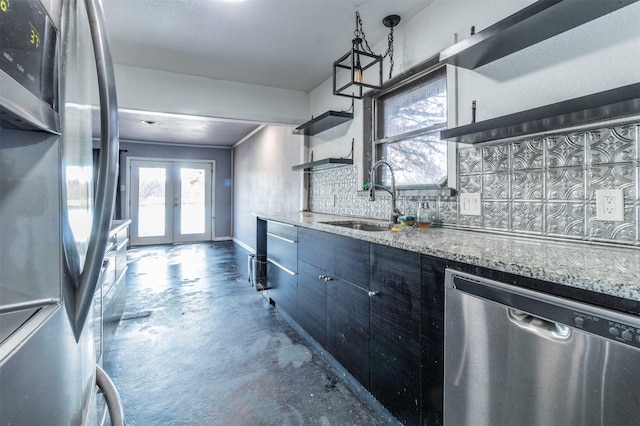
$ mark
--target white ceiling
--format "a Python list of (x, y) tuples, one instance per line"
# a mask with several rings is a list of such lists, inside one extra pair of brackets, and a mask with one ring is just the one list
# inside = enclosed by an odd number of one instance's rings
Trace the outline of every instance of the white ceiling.
[[(372, 46), (387, 36), (389, 30), (380, 23), (386, 15), (397, 14), (406, 20), (429, 4), (433, 0), (249, 0), (239, 3), (232, 3), (221, 0), (104, 0), (103, 4), (114, 62), (118, 64), (210, 78), (309, 92), (331, 76), (333, 62), (350, 49), (355, 24), (355, 10), (360, 12), (366, 37)], [(153, 111), (124, 111), (120, 115), (120, 132), (122, 140), (134, 140), (232, 146), (257, 127), (256, 123), (223, 122), (205, 117), (174, 116)], [(143, 124), (143, 120), (159, 122), (155, 127)]]
[[(120, 108), (119, 113), (120, 136), (121, 140), (156, 142), (168, 144), (191, 145), (203, 145), (223, 147), (233, 146), (259, 127), (259, 124), (236, 121), (224, 121), (209, 117), (162, 113), (150, 111), (139, 111)], [(96, 107), (93, 114), (94, 120), (98, 120), (99, 112)]]

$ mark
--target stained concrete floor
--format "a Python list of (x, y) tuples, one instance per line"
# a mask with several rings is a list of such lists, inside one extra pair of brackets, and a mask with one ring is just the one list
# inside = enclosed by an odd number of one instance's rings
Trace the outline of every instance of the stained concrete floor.
[(254, 290), (247, 280), (247, 252), (230, 241), (172, 246), (157, 246), (130, 249), (125, 316), (116, 333), (111, 350), (106, 354), (104, 366), (120, 392), (128, 425), (380, 425), (388, 423), (352, 393), (336, 373), (267, 301), (263, 294)]

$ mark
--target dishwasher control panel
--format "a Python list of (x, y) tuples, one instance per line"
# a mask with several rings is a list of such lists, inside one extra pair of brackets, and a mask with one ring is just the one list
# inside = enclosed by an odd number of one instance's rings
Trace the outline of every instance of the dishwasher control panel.
[(575, 301), (513, 285), (479, 277), (457, 271), (447, 270), (449, 278), (445, 285), (474, 295), (483, 299), (493, 301), (512, 308), (519, 312), (527, 313), (552, 327), (556, 325), (560, 327), (566, 326), (575, 328), (597, 336), (629, 346), (640, 349), (640, 317)]
[(640, 348), (640, 327), (609, 319), (604, 319), (588, 313), (580, 312), (574, 312), (574, 321), (573, 326), (595, 334)]

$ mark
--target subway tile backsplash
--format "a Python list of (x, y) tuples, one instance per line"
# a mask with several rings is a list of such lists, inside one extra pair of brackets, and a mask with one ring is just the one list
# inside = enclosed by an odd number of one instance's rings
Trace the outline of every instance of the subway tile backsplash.
[[(458, 197), (441, 197), (435, 198), (399, 197), (398, 205), (403, 214), (415, 214), (421, 201), (428, 201), (430, 209), (448, 225), (479, 230), (506, 232), (515, 234), (640, 246), (640, 156), (640, 125), (609, 127), (521, 140), (500, 145), (484, 147), (460, 146), (458, 153), (458, 189), (460, 193), (481, 192), (483, 216), (460, 215)], [(370, 202), (366, 196), (358, 195), (356, 165), (312, 172), (310, 178), (310, 210), (318, 212), (350, 215), (388, 219), (391, 199), (378, 190), (376, 202)], [(596, 191), (600, 189), (622, 189), (625, 197), (624, 222), (596, 221)]]

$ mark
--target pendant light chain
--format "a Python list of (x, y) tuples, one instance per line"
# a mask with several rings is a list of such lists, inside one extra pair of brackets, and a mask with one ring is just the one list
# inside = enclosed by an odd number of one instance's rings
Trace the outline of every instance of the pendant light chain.
[(356, 29), (354, 30), (354, 34), (356, 38), (360, 38), (364, 43), (364, 46), (367, 52), (373, 54), (373, 52), (369, 45), (364, 32), (363, 27), (363, 23), (361, 19), (360, 15), (358, 11), (356, 11)]
[(384, 56), (384, 58), (389, 57), (390, 61), (389, 75), (389, 79), (393, 78), (392, 77), (393, 70), (394, 66), (394, 61), (393, 57), (394, 51), (394, 42), (393, 31), (393, 27), (394, 26), (390, 27), (390, 31), (388, 37), (388, 48)]
[[(363, 24), (362, 20), (358, 11), (356, 11), (356, 28), (354, 31), (354, 35), (356, 39), (360, 39), (364, 43), (364, 47), (367, 52), (373, 54), (373, 52), (369, 45), (364, 32), (363, 28)], [(392, 25), (389, 27), (390, 31), (388, 35), (388, 46), (387, 50), (384, 55), (383, 58), (389, 57), (390, 61), (389, 75), (389, 79), (391, 79), (393, 74), (394, 62), (393, 56), (394, 52), (394, 41), (393, 30), (394, 26)]]

